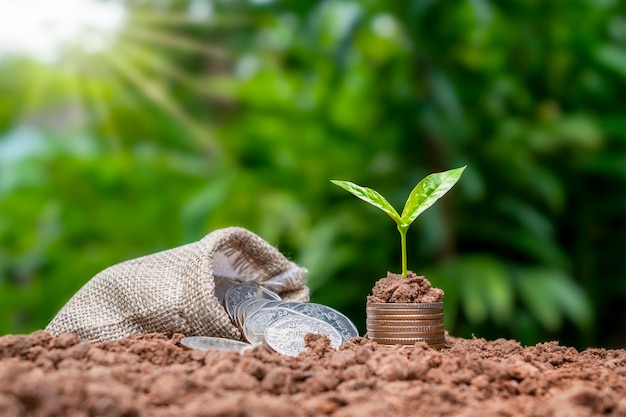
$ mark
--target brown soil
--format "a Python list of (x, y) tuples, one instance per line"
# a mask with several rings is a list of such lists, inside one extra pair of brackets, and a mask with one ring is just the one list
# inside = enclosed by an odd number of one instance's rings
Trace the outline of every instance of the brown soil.
[(363, 338), (352, 339), (337, 352), (329, 348), (327, 339), (312, 335), (307, 336), (310, 350), (295, 358), (280, 355), (261, 345), (243, 354), (220, 351), (186, 351), (179, 347), (180, 333), (169, 337), (160, 334), (138, 335), (119, 341), (96, 344), (81, 342), (71, 333), (55, 338), (41, 331), (28, 336), (8, 335), (0, 338), (0, 416), (206, 416), (241, 417), (264, 416), (282, 417), (317, 416), (508, 416), (626, 416), (626, 352), (622, 350), (589, 349), (581, 353), (553, 342), (523, 348), (516, 341), (448, 338), (442, 351), (433, 350), (420, 343), (413, 346), (382, 346)]
[(372, 290), (372, 295), (367, 297), (367, 303), (430, 303), (443, 301), (444, 293), (441, 289), (432, 287), (430, 282), (423, 276), (418, 276), (411, 271), (407, 271), (407, 278), (403, 278), (401, 274), (397, 274), (388, 272), (386, 277), (381, 279), (376, 282)]

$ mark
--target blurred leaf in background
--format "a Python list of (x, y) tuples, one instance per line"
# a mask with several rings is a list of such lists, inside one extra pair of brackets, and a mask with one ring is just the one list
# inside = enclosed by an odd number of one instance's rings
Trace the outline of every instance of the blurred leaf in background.
[(502, 2), (363, 1), (80, 0), (32, 1), (0, 4), (0, 41), (0, 333), (27, 332), (44, 327), (64, 302), (94, 274), (114, 263), (195, 240), (217, 228), (236, 224), (254, 231), (308, 269), (313, 299), (344, 311), (364, 330), (364, 301), (375, 280), (398, 267), (397, 238), (385, 219), (338, 190), (327, 180), (344, 179), (376, 188), (398, 207), (417, 181), (430, 173), (468, 165), (461, 181), (443, 201), (423, 214), (408, 235), (409, 267), (446, 291), (446, 327), (454, 336), (513, 337), (527, 344), (554, 338), (575, 346), (624, 346), (626, 330), (626, 106), (625, 0), (535, 2), (528, 0)]

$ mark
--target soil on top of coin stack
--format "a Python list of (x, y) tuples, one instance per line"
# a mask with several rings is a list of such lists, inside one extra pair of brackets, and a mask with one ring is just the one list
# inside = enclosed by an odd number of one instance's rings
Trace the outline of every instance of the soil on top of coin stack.
[(309, 349), (296, 357), (280, 355), (262, 344), (240, 354), (232, 351), (187, 351), (180, 346), (181, 335), (148, 334), (131, 336), (123, 340), (93, 344), (81, 341), (72, 333), (54, 337), (42, 331), (25, 336), (0, 336), (0, 417), (100, 416), (115, 417), (167, 416), (204, 417), (332, 417), (462, 416), (501, 417), (505, 416), (562, 417), (626, 416), (626, 354), (625, 350), (589, 349), (583, 352), (551, 342), (523, 348), (517, 341), (500, 339), (492, 341), (446, 337), (446, 347), (441, 350), (430, 349), (422, 342), (409, 346), (385, 346), (361, 337), (351, 339), (338, 350), (330, 348), (328, 337), (308, 334), (306, 342)]
[(443, 301), (444, 293), (441, 289), (432, 287), (431, 283), (423, 276), (419, 276), (408, 270), (406, 279), (399, 274), (388, 272), (386, 277), (381, 279), (376, 282), (372, 290), (372, 295), (367, 297), (367, 303), (431, 303)]

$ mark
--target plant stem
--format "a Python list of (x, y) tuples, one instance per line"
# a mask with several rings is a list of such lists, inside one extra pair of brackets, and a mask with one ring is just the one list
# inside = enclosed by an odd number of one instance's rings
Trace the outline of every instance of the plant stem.
[(408, 228), (404, 228), (398, 225), (398, 229), (400, 233), (401, 237), (401, 241), (402, 261), (402, 277), (405, 278), (407, 277), (407, 262), (406, 239), (406, 235)]

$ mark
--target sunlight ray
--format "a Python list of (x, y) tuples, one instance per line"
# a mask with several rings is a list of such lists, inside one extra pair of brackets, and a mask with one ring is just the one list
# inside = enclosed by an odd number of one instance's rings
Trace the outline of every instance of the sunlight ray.
[(113, 1), (104, 2), (93, 0), (30, 0), (28, 1), (1, 1), (0, 12), (2, 19), (0, 26), (0, 58), (3, 54), (26, 56), (45, 64), (57, 63), (63, 56), (65, 48), (69, 45), (93, 52), (107, 48), (126, 18), (126, 10), (121, 2)]
[[(102, 138), (108, 142), (111, 149), (118, 151), (122, 149), (122, 145), (120, 141), (120, 134), (119, 130), (110, 116), (110, 109), (104, 104), (110, 101), (103, 92), (104, 80), (99, 79), (92, 77), (88, 77), (83, 80), (82, 89), (91, 107), (92, 105), (92, 111), (96, 118), (98, 126), (101, 126), (102, 134)], [(109, 79), (107, 81), (111, 82), (114, 78), (113, 73), (109, 71), (107, 65), (101, 65), (99, 70), (107, 70)]]
[(72, 107), (72, 111), (76, 112), (79, 124), (77, 127), (82, 131), (84, 131), (86, 127), (88, 115), (87, 98), (81, 90), (81, 79), (85, 78), (77, 61), (71, 60), (63, 61), (67, 76), (64, 80), (68, 93), (68, 104)]
[(167, 75), (183, 84), (191, 91), (205, 96), (209, 98), (223, 98), (223, 95), (218, 94), (213, 86), (204, 81), (196, 79), (187, 73), (183, 72), (160, 56), (147, 49), (133, 46), (125, 43), (118, 48), (123, 51), (123, 55), (135, 58), (145, 64), (145, 66), (162, 74)]
[(20, 111), (24, 118), (34, 114), (47, 95), (47, 92), (51, 85), (53, 73), (49, 71), (41, 70), (37, 70), (30, 72), (36, 75), (29, 78), (28, 87), (24, 95), (24, 99), (22, 103)]
[(199, 42), (183, 37), (173, 35), (169, 33), (165, 33), (155, 30), (145, 28), (129, 27), (124, 31), (124, 37), (139, 41), (144, 41), (154, 46), (158, 46), (171, 47), (186, 51), (202, 54), (212, 58), (224, 61), (228, 60), (229, 56), (227, 51), (219, 47)]
[(169, 115), (186, 129), (193, 140), (213, 156), (221, 155), (221, 148), (214, 135), (208, 131), (208, 127), (198, 124), (181, 109), (175, 101), (170, 98), (160, 85), (139, 72), (124, 59), (116, 54), (108, 54), (109, 61), (112, 65), (120, 74), (124, 78), (137, 88), (138, 91), (159, 106)]
[(249, 23), (252, 19), (242, 16), (220, 16), (219, 20), (215, 19), (193, 19), (188, 14), (176, 13), (140, 13), (133, 16), (131, 24), (152, 25), (185, 26), (195, 26), (210, 27), (211, 29), (224, 28), (235, 29), (233, 26)]
[(197, 25), (205, 25), (207, 21), (197, 21), (190, 19), (187, 14), (181, 13), (167, 12), (169, 13), (139, 13), (133, 16), (133, 24), (157, 24), (180, 25), (187, 26), (196, 24)]

